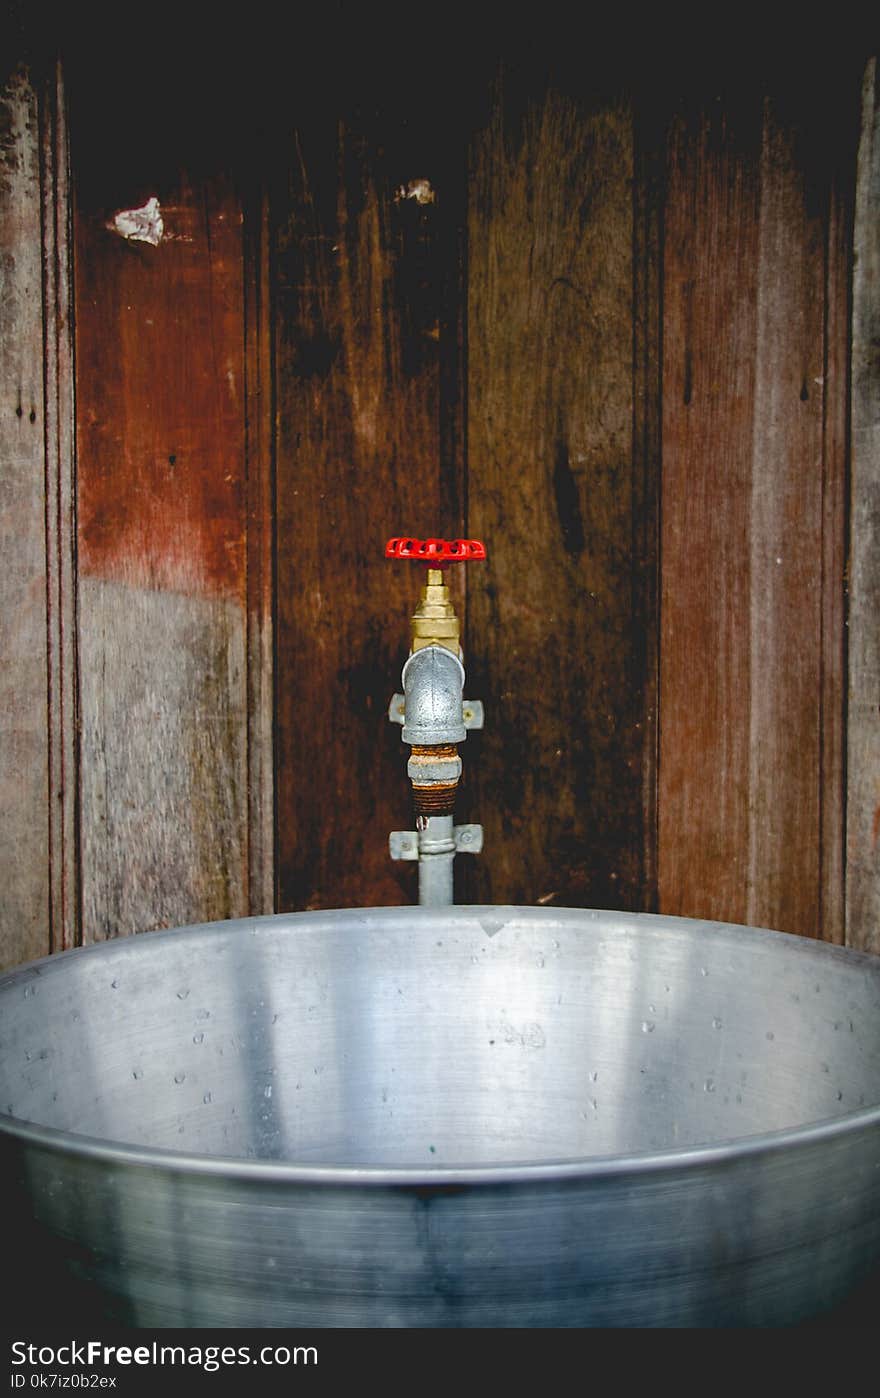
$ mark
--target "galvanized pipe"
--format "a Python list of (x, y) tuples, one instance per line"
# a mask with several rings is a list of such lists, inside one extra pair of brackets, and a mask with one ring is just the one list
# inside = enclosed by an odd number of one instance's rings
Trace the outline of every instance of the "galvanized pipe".
[(452, 815), (420, 817), (418, 834), (419, 854), (419, 906), (444, 907), (453, 905), (453, 868), (455, 853), (455, 844)]
[(464, 668), (458, 657), (441, 645), (432, 645), (412, 652), (402, 671), (405, 700), (405, 714), (402, 738), (405, 743), (429, 746), (461, 743), (466, 737), (463, 715), (463, 687), (465, 676)]

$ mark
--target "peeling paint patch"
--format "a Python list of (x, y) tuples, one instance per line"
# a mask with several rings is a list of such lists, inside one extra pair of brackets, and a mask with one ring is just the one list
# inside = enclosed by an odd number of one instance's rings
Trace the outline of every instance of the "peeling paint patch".
[(154, 195), (141, 208), (121, 211), (116, 214), (113, 221), (112, 229), (128, 240), (145, 242), (157, 247), (164, 237), (164, 223), (158, 200)]
[(420, 204), (427, 204), (435, 202), (435, 193), (428, 179), (416, 179), (408, 182), (404, 185), (399, 186), (395, 193), (395, 201), (400, 202), (405, 199), (413, 199)]

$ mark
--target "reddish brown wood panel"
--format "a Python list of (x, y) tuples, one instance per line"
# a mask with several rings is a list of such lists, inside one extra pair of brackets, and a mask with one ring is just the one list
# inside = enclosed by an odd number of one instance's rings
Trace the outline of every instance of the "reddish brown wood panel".
[(486, 703), (486, 726), (468, 776), (468, 815), (486, 827), (485, 851), (468, 875), (477, 901), (641, 908), (651, 901), (646, 851), (644, 760), (652, 695), (643, 574), (656, 566), (645, 486), (646, 448), (652, 434), (643, 395), (657, 387), (646, 343), (650, 276), (637, 262), (656, 244), (649, 222), (632, 192), (637, 163), (632, 107), (627, 101), (579, 97), (552, 86), (516, 93), (505, 76), (490, 120), (472, 142), (469, 196), (468, 307), (468, 529), (488, 543), (489, 563), (469, 581), (468, 648), (472, 693)]
[(458, 365), (458, 309), (455, 295), (459, 183), (444, 145), (402, 114), (371, 110), (350, 114), (320, 105), (291, 142), (288, 186), (277, 200), (277, 616), (277, 781), (279, 900), (281, 909), (416, 901), (415, 866), (390, 862), (388, 834), (413, 822), (401, 730), (386, 717), (409, 646), (408, 620), (423, 580), (414, 566), (384, 562), (384, 543), (394, 533), (461, 534)]
[(247, 488), (247, 654), (248, 688), (247, 786), (248, 796), (248, 892), (250, 913), (271, 913), (275, 904), (274, 853), (274, 688), (273, 684), (274, 548), (274, 409), (275, 405), (271, 305), (271, 237), (267, 189), (259, 170), (243, 185), (244, 249), (245, 445)]
[(675, 121), (670, 144), (665, 247), (659, 855), (660, 905), (663, 911), (755, 923), (837, 940), (842, 930), (840, 864), (826, 853), (840, 845), (842, 825), (841, 694), (844, 455), (839, 422), (846, 394), (841, 337), (842, 241), (831, 218), (832, 191), (822, 128), (803, 93), (772, 98), (746, 92), (739, 102), (695, 108)]
[[(243, 250), (241, 204), (228, 176), (166, 176), (148, 184), (138, 171), (96, 168), (94, 151), (73, 145), (82, 178), (76, 215), (76, 274), (80, 669), (82, 682), (82, 790), (83, 917), (86, 940), (248, 912), (247, 677), (247, 505), (245, 469)], [(142, 208), (157, 197), (163, 230), (156, 245), (125, 236), (115, 227), (117, 213)]]

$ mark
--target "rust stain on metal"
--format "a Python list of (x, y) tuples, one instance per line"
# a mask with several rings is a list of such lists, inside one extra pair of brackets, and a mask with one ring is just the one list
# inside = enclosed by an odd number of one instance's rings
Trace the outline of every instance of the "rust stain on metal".
[[(416, 815), (434, 816), (448, 815), (453, 812), (459, 781), (458, 777), (447, 781), (428, 780), (424, 783), (420, 782), (418, 776), (412, 776), (413, 807)], [(421, 764), (436, 771), (435, 763), (442, 762), (454, 763), (458, 771), (458, 750), (456, 744), (422, 745), (412, 745), (409, 766), (411, 772)]]

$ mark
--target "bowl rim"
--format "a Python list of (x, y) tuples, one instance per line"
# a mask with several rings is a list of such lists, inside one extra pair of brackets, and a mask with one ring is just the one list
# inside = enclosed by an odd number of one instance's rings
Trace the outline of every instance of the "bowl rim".
[[(0, 1111), (0, 1135), (26, 1146), (105, 1165), (263, 1184), (352, 1187), (374, 1186), (402, 1190), (494, 1185), (587, 1183), (630, 1176), (645, 1177), (705, 1169), (773, 1157), (790, 1150), (808, 1150), (849, 1135), (880, 1130), (879, 1103), (818, 1120), (765, 1132), (655, 1151), (480, 1164), (341, 1165), (330, 1162), (317, 1164), (181, 1151), (163, 1147), (143, 1146), (34, 1123)], [(61, 967), (69, 958), (126, 956), (145, 937), (153, 941), (245, 931), (255, 935), (287, 925), (294, 933), (342, 922), (362, 932), (372, 925), (416, 919), (430, 927), (448, 927), (450, 921), (492, 923), (489, 937), (515, 921), (574, 924), (585, 920), (585, 930), (592, 930), (598, 919), (612, 919), (615, 925), (601, 930), (661, 930), (735, 937), (738, 943), (781, 939), (802, 955), (863, 964), (880, 977), (880, 958), (876, 954), (777, 930), (714, 920), (664, 914), (556, 906), (456, 904), (443, 909), (405, 906), (328, 909), (258, 915), (158, 929), (57, 952), (0, 972), (0, 993)]]

